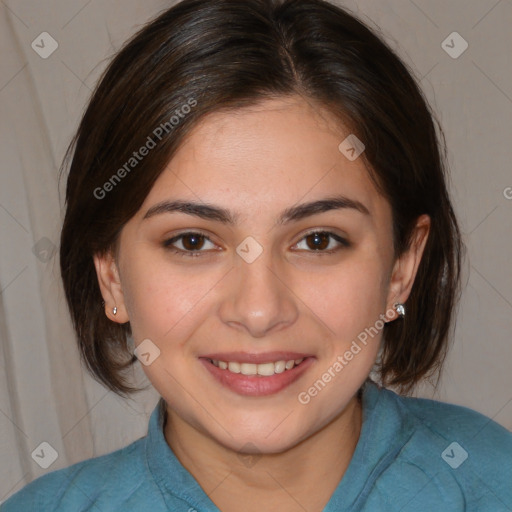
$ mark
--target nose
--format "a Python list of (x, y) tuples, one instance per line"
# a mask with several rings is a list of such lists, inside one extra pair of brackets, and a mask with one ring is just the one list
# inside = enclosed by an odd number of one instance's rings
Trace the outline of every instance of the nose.
[(271, 256), (264, 251), (256, 261), (249, 263), (238, 257), (235, 261), (235, 267), (229, 274), (229, 280), (219, 312), (222, 321), (231, 327), (247, 331), (253, 338), (260, 338), (291, 325), (298, 319), (298, 309), (295, 295), (286, 282), (286, 278), (281, 267), (276, 265), (272, 265)]

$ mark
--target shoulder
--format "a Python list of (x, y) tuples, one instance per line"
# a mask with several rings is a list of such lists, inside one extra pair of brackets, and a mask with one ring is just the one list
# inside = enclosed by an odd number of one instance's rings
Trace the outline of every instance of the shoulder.
[(127, 446), (111, 453), (79, 462), (65, 468), (52, 471), (32, 481), (8, 499), (0, 508), (0, 512), (18, 512), (24, 510), (36, 512), (63, 510), (89, 510), (88, 506), (96, 502), (96, 497), (106, 489), (116, 489), (116, 494), (122, 498), (134, 492), (139, 486), (144, 485), (145, 458), (144, 454), (145, 438), (141, 438)]
[(388, 468), (386, 482), (391, 478), (398, 479), (409, 486), (420, 485), (426, 487), (418, 494), (425, 504), (429, 499), (434, 503), (441, 502), (459, 504), (466, 510), (512, 510), (512, 433), (488, 417), (469, 408), (427, 399), (400, 396), (389, 390), (381, 388), (379, 393), (386, 404), (387, 410), (399, 416), (402, 431), (406, 434), (398, 456)]
[(403, 408), (434, 436), (447, 440), (458, 440), (460, 444), (464, 443), (474, 456), (481, 456), (488, 457), (491, 453), (499, 458), (505, 457), (510, 458), (512, 454), (512, 433), (488, 417), (476, 411), (466, 407), (442, 402), (423, 398), (402, 397), (393, 393), (394, 399), (400, 402)]

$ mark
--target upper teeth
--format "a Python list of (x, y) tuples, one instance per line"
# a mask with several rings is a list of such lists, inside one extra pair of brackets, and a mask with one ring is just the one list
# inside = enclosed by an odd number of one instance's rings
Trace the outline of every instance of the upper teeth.
[(259, 364), (249, 363), (229, 362), (218, 360), (212, 360), (213, 364), (223, 370), (227, 370), (234, 373), (240, 373), (246, 375), (251, 375), (270, 376), (276, 374), (278, 374), (291, 369), (302, 362), (304, 358), (286, 361), (284, 360)]

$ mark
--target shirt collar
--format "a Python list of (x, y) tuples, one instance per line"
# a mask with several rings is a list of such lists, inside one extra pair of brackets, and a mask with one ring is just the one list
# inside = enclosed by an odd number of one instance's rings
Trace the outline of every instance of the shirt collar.
[[(325, 508), (324, 512), (339, 510), (357, 510), (357, 503), (364, 501), (379, 474), (397, 454), (410, 436), (410, 429), (402, 429), (404, 417), (393, 397), (394, 393), (379, 386), (369, 379), (362, 385), (362, 415), (363, 421), (359, 439), (351, 461), (343, 477)], [(185, 501), (197, 510), (219, 511), (190, 473), (184, 468), (166, 442), (164, 435), (164, 424), (166, 413), (166, 403), (161, 397), (150, 417), (146, 447), (146, 456), (149, 470), (170, 506), (169, 495)]]
[(163, 398), (161, 397), (151, 415), (149, 423), (146, 447), (146, 458), (149, 469), (154, 479), (161, 491), (168, 506), (175, 505), (171, 496), (185, 501), (198, 511), (204, 510), (213, 511), (219, 511), (191, 474), (182, 465), (169, 446), (164, 436), (164, 424), (166, 416), (166, 404)]

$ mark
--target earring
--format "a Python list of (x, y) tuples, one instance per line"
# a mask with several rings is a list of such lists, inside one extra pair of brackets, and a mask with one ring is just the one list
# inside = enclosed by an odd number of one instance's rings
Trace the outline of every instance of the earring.
[(405, 317), (405, 305), (401, 303), (395, 303), (394, 306), (395, 309), (398, 314), (401, 318)]
[(117, 313), (117, 307), (114, 307), (113, 310), (113, 315), (115, 316)]

